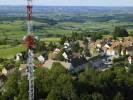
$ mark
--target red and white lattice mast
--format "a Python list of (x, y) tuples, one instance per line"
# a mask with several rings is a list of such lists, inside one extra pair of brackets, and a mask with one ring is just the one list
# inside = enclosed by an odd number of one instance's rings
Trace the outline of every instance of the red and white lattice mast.
[(34, 67), (33, 60), (34, 56), (33, 58), (34, 54), (33, 56), (33, 50), (35, 46), (35, 39), (33, 35), (32, 24), (32, 0), (27, 0), (27, 34), (24, 38), (24, 41), (27, 47), (28, 51), (27, 67), (28, 71), (27, 69), (28, 76), (29, 86), (29, 92), (28, 90), (29, 94), (29, 100), (34, 100)]

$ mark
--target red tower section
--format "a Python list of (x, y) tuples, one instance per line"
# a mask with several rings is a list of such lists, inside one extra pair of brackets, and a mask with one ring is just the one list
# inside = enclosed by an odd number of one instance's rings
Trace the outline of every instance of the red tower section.
[(34, 36), (30, 35), (27, 35), (25, 39), (25, 43), (28, 48), (31, 49), (35, 48), (35, 41)]
[(35, 39), (32, 32), (32, 1), (30, 0), (28, 0), (27, 11), (27, 25), (28, 31), (27, 29), (27, 34), (24, 39), (24, 41), (28, 49), (32, 49), (36, 46), (34, 46), (35, 44)]

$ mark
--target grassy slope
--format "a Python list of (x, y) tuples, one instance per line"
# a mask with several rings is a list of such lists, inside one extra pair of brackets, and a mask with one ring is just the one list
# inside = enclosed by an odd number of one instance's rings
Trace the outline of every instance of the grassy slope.
[[(15, 57), (13, 56), (17, 54), (15, 53), (18, 53), (25, 50), (27, 49), (23, 46), (25, 45), (21, 45), (14, 47), (13, 47), (9, 45), (0, 45), (0, 58), (10, 58)], [(45, 41), (47, 43), (52, 42), (50, 41), (57, 43), (60, 41), (60, 38), (45, 38), (41, 39), (41, 41)]]

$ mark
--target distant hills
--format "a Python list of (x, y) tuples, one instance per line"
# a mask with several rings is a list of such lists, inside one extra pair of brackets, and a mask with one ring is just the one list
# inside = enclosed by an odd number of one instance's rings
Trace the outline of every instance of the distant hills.
[[(131, 13), (133, 12), (133, 7), (103, 7), (93, 6), (89, 7), (85, 6), (34, 6), (33, 8), (33, 12), (36, 13), (43, 13), (41, 12), (50, 13), (52, 12), (57, 13), (57, 12), (60, 13), (58, 12), (63, 13), (81, 13), (79, 14), (84, 13), (113, 13), (111, 12), (116, 13), (128, 13), (126, 12)], [(0, 14), (5, 13), (23, 13), (27, 10), (25, 10), (25, 6), (0, 6)]]
[[(133, 33), (133, 7), (100, 7), (92, 6), (94, 7), (76, 6), (33, 6), (33, 27), (34, 31), (38, 36), (43, 37), (41, 36), (48, 37), (57, 37), (61, 36), (65, 34), (69, 35), (73, 32), (86, 32), (90, 31), (97, 32), (101, 31), (110, 32), (117, 26), (123, 27), (127, 29), (130, 33)], [(0, 6), (0, 36), (4, 38), (7, 36), (11, 39), (16, 39), (16, 37), (21, 39), (24, 34), (25, 34), (26, 30), (26, 6)]]

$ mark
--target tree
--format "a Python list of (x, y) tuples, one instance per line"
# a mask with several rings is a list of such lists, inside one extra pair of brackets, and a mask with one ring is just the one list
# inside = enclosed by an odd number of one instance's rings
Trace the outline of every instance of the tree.
[(61, 74), (54, 83), (49, 94), (48, 95), (47, 100), (77, 100), (77, 98), (73, 83), (71, 76), (67, 74)]
[(77, 99), (76, 91), (74, 87), (74, 83), (72, 78), (69, 74), (65, 73), (67, 74), (63, 73), (62, 75), (61, 73), (57, 79), (56, 86), (55, 84), (56, 87), (55, 88), (59, 86), (59, 89), (60, 87), (62, 97), (67, 100), (77, 100), (76, 97)]
[(78, 38), (78, 33), (76, 32), (72, 32), (72, 37), (70, 38), (74, 41), (76, 41)]
[(121, 27), (115, 27), (113, 34), (113, 37), (128, 37), (129, 35), (126, 29)]
[(36, 46), (36, 51), (42, 51), (46, 50), (46, 46), (45, 42), (41, 41), (37, 41)]
[(119, 91), (114, 98), (113, 100), (125, 100), (121, 93)]
[(70, 74), (68, 73), (67, 72), (65, 68), (59, 63), (55, 62), (52, 66), (51, 70), (49, 70), (42, 68), (38, 68), (35, 73), (35, 98), (38, 99), (55, 100), (63, 100), (61, 99), (70, 100), (77, 100), (76, 97), (77, 97), (76, 94), (74, 86), (73, 80)]
[(78, 100), (93, 100), (93, 99), (91, 94), (83, 93), (80, 95), (80, 99)]
[(45, 100), (62, 100), (61, 94), (61, 90), (57, 89), (52, 89), (48, 95), (47, 99)]
[(133, 31), (130, 31), (130, 36), (132, 36), (133, 38)]
[(54, 62), (50, 71), (52, 73), (51, 76), (53, 73), (56, 79), (60, 74), (65, 73), (63, 74), (67, 73), (67, 70), (64, 68), (65, 67), (58, 62)]
[(88, 65), (88, 66), (85, 70), (84, 72), (80, 73), (78, 78), (79, 78), (76, 84), (76, 87), (78, 95), (86, 94), (91, 93), (92, 93), (93, 90), (94, 92), (94, 87), (92, 86), (96, 86), (97, 82), (97, 78), (96, 74), (97, 74), (95, 70)]
[(128, 66), (129, 68), (129, 72), (132, 73), (133, 73), (133, 64), (132, 64)]
[(47, 47), (49, 51), (53, 51), (56, 47), (56, 44), (52, 42), (50, 42)]
[(18, 96), (19, 91), (18, 84), (18, 80), (19, 76), (17, 72), (16, 71), (11, 75), (10, 76), (8, 80), (5, 84), (3, 93), (2, 98), (5, 100), (12, 100), (16, 97)]
[(96, 32), (95, 33), (91, 33), (90, 37), (91, 35), (91, 40), (96, 41), (98, 39), (102, 39), (102, 35)]
[(19, 92), (18, 99), (21, 100), (28, 100), (28, 82), (27, 77), (23, 77), (20, 81), (19, 88)]
[(76, 42), (72, 48), (72, 51), (77, 52), (81, 49), (80, 46), (79, 42)]
[(50, 90), (50, 86), (48, 85), (52, 85), (51, 84), (49, 76), (50, 72), (49, 74), (49, 70), (42, 68), (37, 68), (35, 71), (35, 78), (36, 76), (34, 83), (35, 81), (35, 99), (39, 100), (38, 99), (46, 98)]
[(65, 41), (66, 43), (67, 38), (64, 34), (61, 38), (60, 43), (62, 45), (64, 45)]
[(93, 93), (92, 96), (93, 100), (104, 100), (103, 95), (99, 93)]

